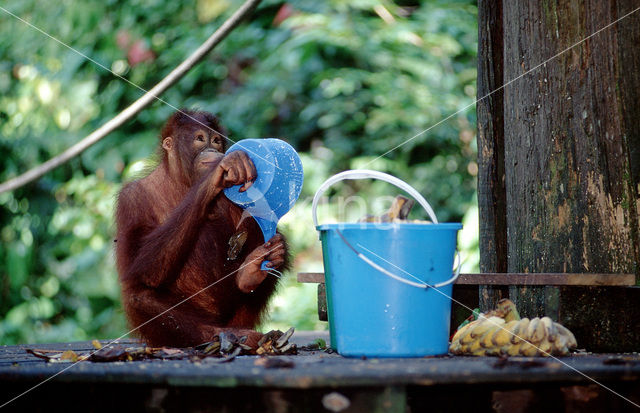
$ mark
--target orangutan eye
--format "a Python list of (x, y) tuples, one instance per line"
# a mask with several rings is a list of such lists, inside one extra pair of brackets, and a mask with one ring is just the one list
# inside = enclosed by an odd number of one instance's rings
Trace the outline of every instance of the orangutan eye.
[(195, 136), (195, 140), (199, 142), (204, 142), (205, 140), (205, 136), (202, 134), (198, 134)]

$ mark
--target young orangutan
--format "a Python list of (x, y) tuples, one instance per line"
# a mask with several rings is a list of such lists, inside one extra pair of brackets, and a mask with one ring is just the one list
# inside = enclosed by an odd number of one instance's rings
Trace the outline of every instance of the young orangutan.
[(275, 290), (277, 279), (260, 269), (261, 262), (268, 260), (273, 269), (283, 269), (288, 261), (287, 245), (280, 233), (265, 243), (260, 229), (253, 218), (227, 199), (222, 192), (224, 188), (240, 184), (242, 192), (251, 186), (257, 175), (254, 165), (245, 152), (237, 151), (225, 155), (225, 142), (218, 119), (210, 113), (181, 110), (170, 117), (161, 132), (161, 162), (148, 176), (125, 185), (119, 194), (116, 212), (117, 237), (116, 248), (117, 266), (122, 286), (123, 305), (131, 326), (149, 345), (182, 347), (195, 345), (211, 340), (214, 335), (228, 330), (239, 336), (248, 335), (248, 345), (254, 345), (262, 335), (253, 330), (263, 314), (268, 300)]

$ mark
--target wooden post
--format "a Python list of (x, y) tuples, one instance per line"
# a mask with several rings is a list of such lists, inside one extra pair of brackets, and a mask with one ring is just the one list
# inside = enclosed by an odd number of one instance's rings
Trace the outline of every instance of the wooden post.
[[(478, 162), (479, 166), (478, 185), (478, 200), (482, 218), (479, 224), (480, 244), (484, 251), (492, 251), (480, 255), (480, 270), (484, 273), (507, 273), (506, 200), (504, 160), (504, 132), (503, 107), (504, 91), (500, 87), (504, 84), (503, 71), (503, 49), (502, 0), (478, 0), (478, 97), (482, 99), (477, 104), (478, 134)], [(508, 286), (480, 286), (479, 305), (481, 309), (493, 308), (498, 299), (508, 296)]]
[[(636, 0), (546, 0), (538, 1), (512, 0), (501, 4), (502, 24), (495, 24), (495, 2), (479, 1), (480, 53), (478, 86), (479, 96), (498, 87), (496, 80), (506, 83), (558, 54), (551, 60), (505, 87), (503, 101), (499, 102), (497, 94), (478, 107), (480, 240), (481, 271), (582, 273), (640, 273), (640, 48), (640, 10), (608, 28), (602, 29), (639, 6)], [(633, 334), (624, 344), (614, 341), (627, 329), (638, 329), (640, 321), (628, 319), (625, 309), (640, 305), (638, 292), (625, 291), (584, 289), (579, 291), (547, 286), (510, 287), (510, 295), (524, 316), (550, 315), (574, 330), (579, 342), (594, 351), (624, 350), (640, 344), (640, 333)], [(618, 314), (601, 312), (591, 298), (596, 296), (609, 311), (614, 303)], [(634, 301), (626, 303), (618, 300), (623, 297)], [(587, 40), (564, 52), (583, 39)], [(593, 331), (603, 332), (594, 337)], [(502, 46), (502, 54), (495, 51)]]

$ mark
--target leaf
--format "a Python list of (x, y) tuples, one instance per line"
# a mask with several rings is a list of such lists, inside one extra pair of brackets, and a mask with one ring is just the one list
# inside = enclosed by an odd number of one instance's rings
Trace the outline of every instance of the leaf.
[(72, 350), (66, 350), (61, 354), (60, 359), (61, 361), (76, 362), (78, 361), (78, 357), (77, 353)]
[[(34, 355), (34, 356), (48, 361), (50, 360), (52, 356), (44, 353), (52, 353), (52, 351), (48, 350), (42, 350), (32, 349), (26, 348), (25, 351), (30, 354)], [(57, 356), (59, 353), (57, 350), (55, 353)]]
[(310, 346), (316, 346), (316, 348), (321, 349), (326, 349), (327, 347), (326, 341), (324, 339), (318, 338), (311, 343)]
[(105, 347), (92, 354), (89, 358), (90, 361), (95, 362), (102, 362), (125, 361), (130, 360), (130, 355), (124, 348)]

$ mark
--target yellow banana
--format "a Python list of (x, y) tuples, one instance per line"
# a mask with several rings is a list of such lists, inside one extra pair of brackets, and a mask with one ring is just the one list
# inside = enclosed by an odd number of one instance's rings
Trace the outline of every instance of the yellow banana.
[(501, 326), (494, 326), (489, 330), (479, 339), (480, 343), (480, 345), (484, 348), (489, 348), (493, 347), (492, 337), (495, 332), (496, 329), (499, 330)]
[(473, 342), (469, 344), (469, 350), (467, 350), (471, 353), (473, 353), (483, 348), (481, 345), (481, 341), (482, 340), (478, 339)]
[(466, 342), (465, 339), (469, 334), (473, 328), (474, 326), (475, 321), (467, 324), (458, 330), (455, 334), (452, 340), (453, 341), (458, 341), (462, 343), (470, 342), (471, 341), (470, 337)]
[(476, 339), (481, 336), (485, 334), (488, 330), (492, 329), (497, 324), (504, 324), (504, 319), (497, 317), (488, 317), (490, 318), (485, 318), (472, 330), (470, 334), (471, 338)]
[(511, 343), (513, 344), (517, 344), (521, 342), (525, 337), (528, 326), (530, 322), (531, 321), (527, 318), (522, 318), (518, 323), (516, 328), (514, 328), (512, 337), (511, 338)]
[(541, 320), (537, 317), (531, 319), (530, 322), (527, 327), (526, 331), (524, 332), (523, 333), (522, 337), (528, 341), (533, 341), (532, 338), (535, 334), (538, 325), (540, 321)]
[(487, 330), (485, 331), (483, 335), (478, 338), (480, 341), (481, 346), (485, 348), (489, 348), (493, 346), (493, 344), (491, 340), (493, 335), (495, 331), (501, 329), (505, 323), (503, 319), (496, 317), (491, 317), (485, 321), (489, 326)]
[(493, 334), (491, 340), (494, 346), (501, 347), (510, 343), (511, 338), (513, 333), (512, 334), (513, 329), (517, 326), (519, 320), (513, 320), (500, 327), (503, 328), (497, 328)]
[(470, 344), (465, 344), (467, 345), (461, 345), (460, 348), (460, 354), (468, 354), (469, 352)]
[(477, 350), (472, 353), (473, 356), (483, 356), (488, 355), (487, 353), (487, 349), (482, 348), (478, 350)]
[(538, 319), (538, 321), (535, 326), (532, 333), (529, 337), (529, 341), (533, 343), (539, 343), (544, 339), (546, 338), (547, 334), (546, 322), (541, 319)]
[(520, 320), (520, 316), (514, 304), (511, 300), (507, 299), (501, 299), (497, 304), (498, 310), (503, 311), (503, 317), (507, 323), (514, 320)]
[(528, 356), (531, 357), (537, 355), (538, 351), (537, 347), (531, 343), (527, 341), (525, 341), (521, 344), (519, 353), (524, 356)]
[(478, 356), (503, 355), (514, 356), (537, 356), (564, 355), (568, 354), (570, 349), (577, 346), (575, 336), (565, 327), (553, 321), (548, 317), (536, 318), (520, 318), (516, 308), (510, 300), (505, 299), (498, 302), (497, 308), (482, 314), (479, 319), (465, 325), (454, 334), (449, 350), (452, 354), (462, 354)]
[(566, 347), (568, 339), (569, 338), (565, 335), (558, 335), (558, 336), (554, 343), (554, 348), (559, 349)]
[(546, 339), (540, 343), (538, 344), (539, 350), (539, 354), (543, 356), (548, 356), (553, 354), (553, 343)]
[(503, 350), (499, 347), (494, 347), (496, 346), (489, 348), (485, 349), (486, 351), (486, 355), (500, 355), (502, 351)]
[(566, 344), (568, 348), (573, 348), (577, 346), (577, 343), (575, 337), (572, 332), (562, 325), (558, 323), (554, 323), (554, 324), (558, 331), (560, 335), (564, 336), (568, 339), (567, 340)]
[(557, 329), (554, 324), (554, 323), (550, 318), (545, 316), (541, 320), (542, 324), (543, 323), (546, 330), (546, 334), (547, 340), (551, 342), (555, 341), (555, 340), (557, 336)]
[(520, 355), (520, 349), (521, 345), (525, 342), (521, 342), (517, 344), (513, 344), (507, 348), (507, 355), (511, 356), (515, 356)]

